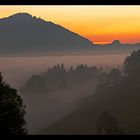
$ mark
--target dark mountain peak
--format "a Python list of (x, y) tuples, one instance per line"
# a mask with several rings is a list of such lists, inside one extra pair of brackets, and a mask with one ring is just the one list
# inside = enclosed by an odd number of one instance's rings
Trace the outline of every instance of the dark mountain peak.
[(30, 15), (32, 14), (26, 13), (17, 13), (15, 14), (14, 14), (8, 17), (7, 19), (18, 22), (19, 21), (32, 21), (34, 20), (41, 19), (34, 16)]
[(39, 16), (39, 18), (28, 13), (18, 13), (11, 15), (11, 16), (0, 19), (0, 24), (4, 26), (5, 26), (5, 24), (10, 27), (7, 28), (14, 26), (12, 25), (18, 25), (18, 26), (20, 25), (25, 28), (28, 26), (33, 26), (33, 24), (39, 25), (38, 24), (42, 26), (43, 25), (47, 23), (51, 23), (46, 21), (45, 20), (40, 18)]
[(21, 13), (22, 12), (18, 13), (17, 13), (10, 16), (11, 17), (23, 17), (21, 18), (26, 17), (32, 17), (32, 15), (28, 13), (23, 13), (25, 12)]
[(9, 23), (10, 24), (12, 22), (16, 22), (23, 21), (21, 22), (26, 21), (31, 21), (33, 18), (33, 16), (27, 13), (18, 13), (11, 15), (8, 17), (7, 17), (0, 19), (0, 22), (4, 24), (7, 23), (8, 24)]
[(19, 22), (21, 22), (19, 23), (28, 21), (32, 22), (36, 21), (36, 22), (40, 21), (40, 24), (42, 22), (43, 23), (47, 22), (39, 17), (38, 19), (36, 16), (32, 16), (31, 14), (23, 12), (24, 13), (18, 13), (11, 15), (8, 17), (7, 17), (0, 19), (0, 22), (9, 22), (7, 23), (13, 22), (13, 21), (17, 23)]
[(7, 19), (12, 20), (25, 20), (32, 19), (32, 15), (28, 13), (17, 13), (12, 15), (8, 17), (7, 18)]

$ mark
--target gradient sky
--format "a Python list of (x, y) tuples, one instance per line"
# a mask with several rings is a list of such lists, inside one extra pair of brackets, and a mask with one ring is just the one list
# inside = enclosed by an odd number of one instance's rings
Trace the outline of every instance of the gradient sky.
[(27, 12), (33, 15), (34, 16), (40, 17), (46, 20), (47, 21), (51, 21), (55, 23), (63, 26), (66, 28), (70, 29), (70, 30), (79, 34), (89, 39), (95, 43), (107, 43), (111, 42), (116, 39), (119, 39), (121, 42), (126, 43), (133, 43), (140, 42), (140, 6), (115, 6), (111, 5), (107, 6), (91, 5), (90, 6), (86, 5), (81, 6), (76, 5), (71, 6), (66, 5), (60, 6), (61, 5), (37, 6), (30, 6), (32, 5), (21, 6), (17, 5), (17, 6), (6, 5), (4, 6), (0, 6), (0, 18), (6, 17), (13, 14), (20, 12)]

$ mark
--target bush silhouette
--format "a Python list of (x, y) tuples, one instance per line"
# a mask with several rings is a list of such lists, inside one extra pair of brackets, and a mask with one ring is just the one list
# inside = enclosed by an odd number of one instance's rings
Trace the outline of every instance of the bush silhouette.
[(124, 134), (124, 129), (120, 128), (119, 124), (116, 118), (109, 113), (108, 111), (104, 111), (100, 116), (97, 122), (97, 127), (96, 125), (97, 131), (97, 133), (100, 134)]

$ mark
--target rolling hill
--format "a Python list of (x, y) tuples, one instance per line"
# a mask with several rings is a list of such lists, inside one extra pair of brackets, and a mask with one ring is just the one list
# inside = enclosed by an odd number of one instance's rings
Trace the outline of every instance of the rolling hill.
[(88, 50), (89, 51), (92, 45), (92, 43), (87, 39), (59, 25), (55, 24), (51, 22), (48, 22), (40, 18), (38, 18), (27, 13), (18, 13), (8, 17), (0, 19), (0, 55), (23, 54), (47, 54), (51, 53), (55, 54), (57, 52), (73, 52), (78, 51), (76, 52), (84, 51)]

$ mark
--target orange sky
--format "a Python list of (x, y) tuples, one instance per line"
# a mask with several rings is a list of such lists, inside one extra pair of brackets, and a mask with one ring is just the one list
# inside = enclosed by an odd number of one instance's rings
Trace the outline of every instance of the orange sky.
[(4, 6), (0, 6), (0, 18), (9, 16), (9, 15), (20, 12), (27, 12), (35, 16), (40, 17), (46, 20), (47, 21), (51, 21), (57, 24), (59, 24), (71, 30), (72, 31), (77, 33), (89, 39), (95, 43), (107, 43), (111, 42), (116, 39), (119, 39), (121, 42), (126, 43), (131, 43), (140, 42), (140, 6), (124, 6), (120, 5), (116, 6), (101, 6), (97, 5), (91, 6), (86, 5), (81, 6), (76, 5), (70, 6), (66, 5), (60, 6), (51, 5), (47, 6), (48, 5), (38, 6), (28, 6), (30, 5), (24, 6), (11, 6), (6, 5)]

